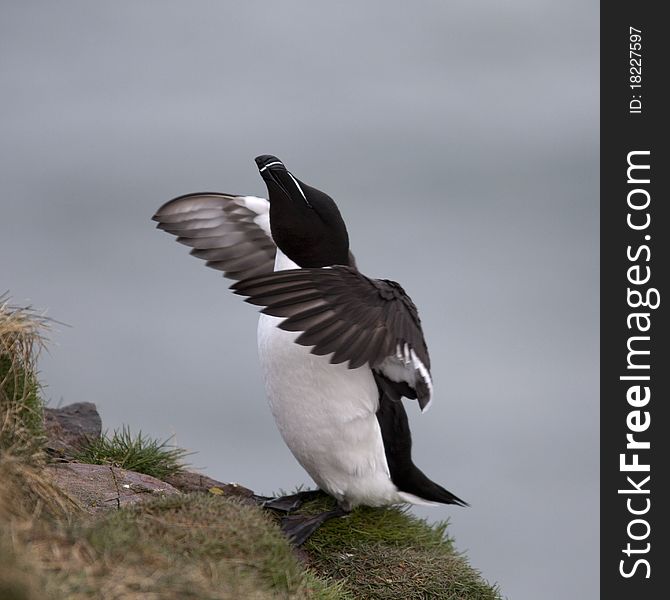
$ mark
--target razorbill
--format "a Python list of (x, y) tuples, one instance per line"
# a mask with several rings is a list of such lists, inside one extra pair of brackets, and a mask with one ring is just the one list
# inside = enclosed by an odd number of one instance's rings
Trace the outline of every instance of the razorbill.
[[(255, 159), (270, 199), (214, 193), (199, 193), (178, 197), (163, 205), (154, 216), (159, 228), (177, 236), (177, 241), (193, 248), (191, 253), (236, 281), (231, 288), (248, 302), (262, 307), (258, 325), (258, 349), (269, 403), (281, 435), (291, 452), (320, 488), (337, 500), (338, 508), (315, 517), (286, 519), (284, 528), (297, 544), (303, 542), (325, 519), (345, 514), (357, 505), (380, 506), (402, 503), (467, 505), (464, 501), (429, 479), (411, 460), (411, 435), (402, 398), (416, 399), (422, 412), (430, 405), (433, 393), (429, 357), (417, 309), (402, 287), (394, 281), (368, 278), (358, 270), (350, 250), (347, 229), (335, 202), (326, 194), (296, 178), (275, 155), (262, 155)], [(270, 502), (273, 508), (296, 508), (301, 494)]]

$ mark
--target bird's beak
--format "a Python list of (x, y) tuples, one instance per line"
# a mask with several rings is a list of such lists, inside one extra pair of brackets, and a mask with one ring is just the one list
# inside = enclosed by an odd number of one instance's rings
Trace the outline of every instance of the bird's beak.
[(286, 171), (286, 168), (280, 159), (272, 155), (262, 155), (255, 158), (255, 161), (257, 165), (262, 177), (265, 179), (268, 174), (270, 174), (272, 169), (277, 170), (281, 170)]
[(270, 155), (262, 155), (255, 158), (258, 169), (270, 192), (275, 188), (292, 200), (300, 198), (306, 203), (308, 207), (312, 207), (307, 198), (300, 184), (292, 174), (288, 171), (283, 163), (276, 156)]

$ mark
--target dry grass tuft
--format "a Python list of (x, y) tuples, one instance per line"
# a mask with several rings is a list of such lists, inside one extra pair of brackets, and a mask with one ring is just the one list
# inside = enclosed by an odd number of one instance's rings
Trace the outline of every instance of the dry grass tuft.
[(36, 579), (34, 567), (17, 554), (14, 543), (8, 531), (0, 526), (0, 599), (5, 600), (41, 600), (45, 598)]
[(34, 600), (46, 598), (40, 584), (41, 577), (30, 559), (24, 537), (31, 536), (47, 522), (65, 521), (78, 511), (78, 506), (70, 497), (52, 483), (44, 471), (45, 460), (41, 445), (44, 439), (43, 406), (36, 371), (37, 356), (44, 345), (43, 334), (48, 327), (48, 320), (29, 308), (18, 308), (9, 305), (5, 295), (0, 297), (0, 598), (8, 600)]
[(6, 295), (0, 298), (0, 450), (29, 455), (39, 453), (44, 436), (43, 415), (43, 405), (40, 395), (40, 388), (37, 378), (36, 362), (39, 354), (44, 346), (44, 334), (48, 328), (49, 320), (30, 308), (11, 307)]
[(78, 505), (69, 495), (53, 484), (40, 464), (31, 464), (24, 456), (3, 452), (0, 456), (0, 480), (2, 484), (0, 488), (0, 522), (19, 523), (29, 523), (39, 518), (44, 517), (57, 520), (68, 519), (80, 510)]
[(36, 364), (39, 353), (44, 346), (44, 332), (49, 327), (46, 318), (29, 308), (18, 308), (9, 305), (6, 295), (0, 298), (0, 483), (0, 518), (7, 522), (17, 522), (28, 521), (43, 513), (58, 518), (70, 515), (76, 508), (74, 501), (50, 482), (43, 472), (44, 458), (41, 448), (43, 440), (43, 407), (37, 375)]

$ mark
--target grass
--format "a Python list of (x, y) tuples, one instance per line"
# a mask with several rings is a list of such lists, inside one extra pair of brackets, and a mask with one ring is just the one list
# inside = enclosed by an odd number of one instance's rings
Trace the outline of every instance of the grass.
[[(496, 586), (491, 586), (468, 563), (465, 557), (455, 551), (453, 541), (446, 534), (447, 522), (431, 525), (402, 508), (378, 508), (360, 507), (346, 518), (330, 520), (304, 545), (309, 557), (309, 565), (318, 575), (341, 581), (345, 589), (361, 600), (421, 599), (430, 598), (450, 600), (498, 600), (501, 596)], [(333, 500), (325, 498), (310, 502), (303, 511), (309, 514), (332, 508)]]
[[(156, 501), (140, 510), (117, 513), (88, 531), (88, 539), (93, 548), (116, 561), (122, 559), (131, 564), (145, 565), (147, 560), (153, 563), (152, 573), (159, 572), (159, 579), (181, 577), (182, 581), (172, 581), (182, 590), (198, 590), (192, 597), (201, 598), (212, 592), (213, 583), (229, 589), (230, 597), (245, 597), (256, 586), (260, 592), (272, 592), (288, 595), (296, 595), (307, 591), (306, 584), (314, 585), (314, 580), (306, 581), (302, 569), (285, 539), (264, 512), (254, 506), (243, 505), (232, 499), (203, 495), (191, 495), (184, 497), (171, 497)], [(126, 558), (128, 534), (135, 540), (136, 556)]]
[(43, 438), (42, 402), (36, 371), (37, 356), (43, 345), (42, 335), (48, 323), (44, 318), (27, 308), (10, 307), (5, 296), (0, 296), (0, 599), (5, 600), (40, 600), (44, 598), (37, 569), (27, 555), (26, 546), (20, 539), (27, 532), (32, 533), (39, 522), (52, 519), (68, 520), (78, 506), (44, 474), (45, 457), (41, 449)]
[(36, 584), (34, 567), (18, 556), (10, 537), (4, 529), (0, 528), (0, 597), (4, 600), (37, 600), (41, 598), (39, 587)]
[(9, 305), (7, 298), (3, 294), (0, 298), (0, 449), (34, 453), (40, 446), (44, 436), (43, 415), (43, 407), (35, 366), (38, 354), (43, 345), (42, 334), (49, 322), (29, 308), (17, 308)]
[(333, 600), (346, 598), (339, 584), (327, 582), (304, 570), (286, 540), (268, 516), (259, 508), (242, 504), (230, 498), (201, 494), (187, 494), (153, 500), (141, 506), (113, 512), (98, 521), (73, 523), (42, 541), (38, 558), (42, 573), (49, 573), (44, 591), (53, 598), (83, 599), (88, 598), (232, 599), (309, 598)]
[(115, 430), (111, 437), (105, 435), (91, 441), (74, 457), (79, 461), (91, 464), (109, 464), (133, 471), (146, 474), (160, 479), (177, 473), (183, 470), (184, 466), (183, 460), (189, 453), (183, 449), (170, 445), (170, 439), (161, 441), (144, 435), (140, 431), (135, 437), (131, 434), (129, 428), (125, 426), (120, 430)]
[(43, 469), (45, 461), (41, 446), (43, 439), (43, 405), (36, 373), (36, 359), (43, 346), (43, 334), (48, 321), (30, 309), (11, 307), (4, 295), (0, 299), (0, 521), (25, 522), (37, 514), (62, 515), (68, 513), (74, 506), (73, 502), (44, 476)]

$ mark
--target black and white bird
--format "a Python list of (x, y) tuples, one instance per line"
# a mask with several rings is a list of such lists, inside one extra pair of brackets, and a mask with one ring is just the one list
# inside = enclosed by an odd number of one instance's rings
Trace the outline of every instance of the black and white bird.
[(193, 248), (191, 253), (238, 282), (231, 286), (235, 293), (247, 297), (247, 302), (263, 307), (258, 324), (258, 349), (268, 399), (280, 433), (291, 452), (319, 487), (338, 501), (338, 508), (314, 518), (287, 520), (285, 529), (300, 544), (327, 518), (343, 515), (357, 505), (380, 506), (402, 503), (463, 505), (467, 503), (431, 480), (412, 463), (410, 429), (401, 398), (416, 399), (422, 412), (430, 406), (433, 393), (429, 356), (416, 306), (397, 282), (366, 277), (357, 268), (349, 247), (347, 228), (332, 197), (296, 178), (276, 156), (264, 155), (255, 159), (270, 199), (214, 193), (199, 193), (178, 197), (162, 206), (154, 216), (159, 228), (177, 236), (177, 241)]

